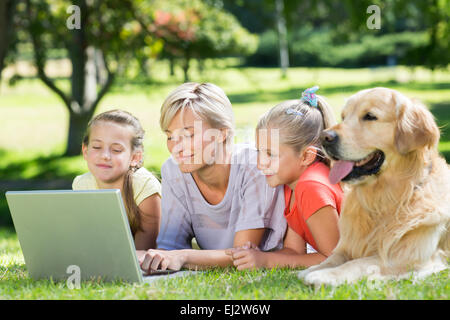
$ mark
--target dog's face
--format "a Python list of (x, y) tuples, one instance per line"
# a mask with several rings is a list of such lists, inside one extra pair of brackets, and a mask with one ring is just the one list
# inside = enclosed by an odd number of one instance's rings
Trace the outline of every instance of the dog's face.
[(439, 139), (439, 131), (430, 112), (421, 104), (415, 103), (397, 91), (385, 88), (375, 88), (361, 91), (350, 97), (343, 109), (341, 123), (323, 132), (322, 137), (322, 144), (327, 155), (335, 161), (330, 173), (330, 178), (334, 184), (341, 180), (352, 183), (362, 183), (382, 173), (391, 161), (396, 158), (404, 156), (417, 149), (436, 145)]

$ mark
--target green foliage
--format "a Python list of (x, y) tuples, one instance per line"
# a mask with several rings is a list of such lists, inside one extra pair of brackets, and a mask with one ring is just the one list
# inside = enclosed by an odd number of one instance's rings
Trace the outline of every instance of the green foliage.
[(30, 9), (23, 8), (23, 19), (28, 20), (28, 31), (39, 39), (38, 56), (45, 60), (48, 50), (61, 49), (67, 50), (64, 56), (68, 57), (75, 52), (71, 41), (78, 29), (68, 29), (67, 22), (75, 12), (68, 11), (69, 6), (75, 5), (81, 8), (81, 29), (83, 36), (84, 45), (88, 44), (102, 51), (106, 61), (115, 61), (114, 65), (126, 61), (134, 50), (140, 50), (145, 44), (140, 28), (134, 18), (134, 9), (131, 2), (127, 0), (117, 0), (87, 1), (79, 0), (75, 1), (61, 0), (48, 2), (42, 1), (30, 0)]
[[(433, 69), (447, 67), (450, 61), (449, 49), (450, 41), (450, 0), (344, 0), (340, 1), (328, 0), (305, 1), (291, 0), (283, 0), (289, 36), (290, 59), (291, 65), (332, 66), (349, 66), (353, 67), (377, 65), (384, 65), (388, 56), (396, 58), (398, 62), (410, 65), (420, 65)], [(246, 59), (249, 65), (262, 66), (277, 66), (279, 61), (278, 40), (274, 11), (274, 1), (264, 0), (236, 1), (223, 0), (226, 9), (234, 13), (242, 23), (258, 31), (261, 37), (257, 53)], [(366, 12), (370, 5), (376, 5), (380, 8), (381, 30), (368, 30), (367, 20), (371, 14)], [(264, 26), (260, 25), (264, 20)]]
[[(158, 2), (158, 8), (154, 13), (151, 27), (155, 34), (165, 42), (165, 50), (170, 54), (174, 56), (194, 58), (205, 58), (230, 55), (245, 55), (253, 53), (256, 49), (257, 43), (257, 36), (251, 34), (244, 28), (240, 24), (234, 16), (206, 2), (199, 0), (192, 1), (178, 0), (169, 2)], [(145, 24), (149, 25), (149, 21)]]
[[(337, 44), (333, 37), (333, 31), (325, 29), (315, 30), (311, 28), (305, 28), (296, 30), (289, 35), (290, 50), (290, 62), (291, 66), (316, 66), (339, 67), (356, 67), (380, 65), (385, 65), (388, 57), (393, 57), (400, 63), (408, 64), (411, 53), (426, 45), (428, 40), (428, 35), (424, 32), (406, 32), (381, 35), (366, 34), (358, 37), (344, 44)], [(260, 43), (257, 52), (253, 55), (247, 58), (248, 65), (268, 65), (275, 66), (278, 62), (278, 41), (277, 34), (273, 31), (268, 31), (260, 36)]]
[(250, 34), (247, 30), (242, 27), (234, 16), (216, 8), (211, 8), (203, 7), (200, 14), (200, 21), (197, 35), (198, 39), (198, 43), (197, 52), (200, 54), (205, 51), (210, 52), (211, 56), (218, 55), (239, 55), (244, 56), (252, 53), (256, 50), (257, 44), (257, 36)]

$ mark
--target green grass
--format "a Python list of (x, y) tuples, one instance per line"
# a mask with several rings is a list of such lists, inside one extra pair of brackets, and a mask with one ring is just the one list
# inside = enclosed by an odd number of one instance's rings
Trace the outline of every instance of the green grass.
[(142, 285), (119, 282), (109, 283), (98, 281), (91, 281), (81, 282), (81, 289), (69, 289), (65, 282), (56, 282), (49, 280), (41, 280), (35, 281), (30, 278), (27, 271), (16, 235), (7, 229), (0, 229), (0, 299), (168, 299), (209, 300), (244, 299), (248, 300), (259, 299), (311, 300), (320, 299), (337, 299), (341, 300), (356, 299), (426, 299), (436, 299), (449, 300), (450, 289), (449, 271), (442, 272), (420, 281), (403, 280), (397, 282), (393, 281), (377, 284), (363, 280), (353, 285), (344, 285), (337, 287), (324, 287), (316, 288), (304, 285), (296, 276), (296, 271), (285, 269), (280, 269), (249, 271), (237, 271), (231, 268), (223, 269), (214, 269), (191, 276), (169, 279)]
[[(268, 270), (249, 272), (238, 272), (232, 269), (221, 269), (209, 271), (194, 277), (170, 280), (165, 282), (135, 286), (123, 283), (114, 284), (94, 282), (83, 283), (81, 290), (69, 290), (64, 283), (54, 283), (50, 281), (33, 281), (28, 276), (17, 239), (11, 229), (2, 229), (0, 233), (0, 299), (221, 299), (449, 299), (449, 275), (448, 271), (417, 282), (408, 281), (390, 282), (375, 288), (363, 280), (355, 285), (315, 289), (304, 285), (291, 270)], [(426, 69), (417, 68), (413, 75), (409, 69), (402, 67), (393, 68), (363, 69), (291, 68), (286, 79), (280, 79), (280, 70), (273, 68), (242, 68), (237, 66), (234, 60), (212, 60), (206, 62), (205, 71), (200, 75), (194, 67), (191, 73), (192, 81), (212, 82), (222, 87), (231, 100), (236, 117), (237, 143), (253, 139), (253, 130), (260, 115), (280, 101), (298, 97), (305, 88), (316, 84), (320, 85), (320, 94), (324, 95), (334, 108), (337, 118), (347, 97), (362, 89), (378, 86), (390, 87), (423, 101), (435, 116), (442, 133), (438, 150), (450, 161), (450, 70), (438, 71), (433, 75)], [(9, 87), (3, 82), (0, 88), (0, 225), (12, 226), (4, 192), (8, 190), (54, 188), (70, 188), (71, 181), (75, 175), (86, 172), (87, 168), (81, 156), (64, 158), (60, 156), (64, 149), (67, 130), (68, 114), (59, 98), (45, 87), (39, 80), (33, 78), (20, 81), (15, 87)], [(169, 154), (166, 149), (165, 138), (159, 128), (159, 109), (166, 95), (183, 81), (180, 69), (174, 78), (168, 77), (168, 65), (158, 62), (152, 71), (156, 78), (151, 81), (120, 79), (101, 102), (96, 113), (118, 107), (127, 110), (139, 117), (146, 132), (145, 147), (145, 166), (157, 174), (162, 164)], [(62, 78), (58, 83), (67, 88), (67, 81)]]

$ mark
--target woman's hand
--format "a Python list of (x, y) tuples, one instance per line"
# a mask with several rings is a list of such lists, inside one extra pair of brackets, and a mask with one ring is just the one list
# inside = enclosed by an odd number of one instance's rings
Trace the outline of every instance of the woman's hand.
[(143, 262), (144, 258), (145, 255), (147, 251), (145, 250), (136, 250), (136, 254), (138, 259), (139, 264), (141, 264)]
[(166, 269), (175, 270), (179, 270), (183, 267), (184, 263), (184, 253), (180, 250), (164, 251), (166, 250), (157, 250), (149, 249), (139, 260), (141, 268), (145, 273), (150, 274), (156, 270), (168, 270)]

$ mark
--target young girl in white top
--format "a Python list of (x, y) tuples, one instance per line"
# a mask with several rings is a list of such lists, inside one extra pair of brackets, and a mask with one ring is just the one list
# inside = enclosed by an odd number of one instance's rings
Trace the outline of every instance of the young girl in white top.
[(88, 165), (89, 172), (75, 178), (72, 186), (74, 190), (111, 189), (121, 189), (122, 195), (138, 255), (140, 251), (156, 247), (156, 240), (159, 231), (161, 211), (161, 186), (158, 180), (148, 171), (142, 167), (143, 159), (143, 145), (144, 131), (141, 126), (139, 120), (129, 113), (121, 110), (112, 110), (98, 115), (90, 121), (82, 143), (82, 154)]

